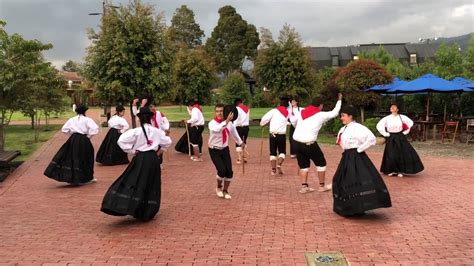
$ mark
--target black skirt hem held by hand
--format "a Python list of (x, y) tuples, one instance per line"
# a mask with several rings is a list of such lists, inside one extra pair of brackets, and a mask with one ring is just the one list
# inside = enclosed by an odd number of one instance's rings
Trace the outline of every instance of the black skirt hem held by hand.
[(380, 171), (385, 174), (395, 173), (412, 174), (416, 174), (424, 170), (424, 167), (422, 163), (420, 158), (415, 150), (409, 142), (404, 134), (400, 132), (401, 133), (391, 133), (386, 142), (381, 166)]
[(90, 140), (86, 135), (76, 133), (71, 135), (67, 141), (63, 145), (56, 154), (44, 172), (44, 175), (60, 182), (65, 182), (73, 184), (77, 184), (86, 183), (92, 180), (94, 172), (93, 170), (94, 164), (94, 150)]
[(391, 201), (389, 193), (383, 180), (379, 173), (365, 152), (358, 153), (356, 149), (349, 149), (344, 151), (340, 162), (333, 179), (333, 200), (334, 198), (333, 211), (342, 216), (349, 216), (363, 213), (366, 211), (379, 208), (386, 208), (391, 207)]
[(101, 211), (107, 214), (115, 216), (121, 216), (130, 215), (140, 220), (145, 221), (151, 220), (158, 212), (160, 208), (161, 198), (161, 172), (159, 159), (155, 151), (148, 151), (144, 152), (140, 152), (133, 158), (131, 162), (122, 174), (109, 188), (104, 197), (102, 204)]

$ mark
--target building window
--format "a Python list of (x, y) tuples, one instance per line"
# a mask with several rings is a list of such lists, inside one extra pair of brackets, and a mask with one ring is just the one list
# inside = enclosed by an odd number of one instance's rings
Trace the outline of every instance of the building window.
[(332, 66), (335, 67), (339, 66), (339, 61), (338, 56), (332, 56)]
[(417, 55), (415, 54), (410, 54), (410, 64), (417, 64)]
[(359, 56), (355, 55), (354, 57), (353, 55), (353, 60), (359, 60)]

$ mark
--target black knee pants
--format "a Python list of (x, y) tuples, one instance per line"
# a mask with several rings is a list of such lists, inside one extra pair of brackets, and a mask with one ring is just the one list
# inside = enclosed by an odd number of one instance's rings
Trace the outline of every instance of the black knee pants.
[(269, 140), (270, 148), (270, 155), (273, 156), (277, 156), (280, 154), (286, 154), (286, 134), (270, 134)]
[(223, 149), (222, 150), (209, 148), (209, 153), (212, 161), (217, 171), (217, 175), (218, 175), (220, 179), (227, 181), (233, 177), (232, 164), (232, 163), (229, 150), (229, 148), (227, 147)]

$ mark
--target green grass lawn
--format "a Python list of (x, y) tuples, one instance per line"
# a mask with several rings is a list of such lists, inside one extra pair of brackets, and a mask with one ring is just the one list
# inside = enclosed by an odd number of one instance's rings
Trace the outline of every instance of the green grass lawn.
[(49, 125), (48, 127), (44, 126), (41, 127), (39, 137), (39, 141), (35, 143), (34, 140), (34, 132), (29, 125), (11, 125), (6, 127), (5, 151), (6, 150), (10, 151), (14, 150), (18, 150), (21, 152), (21, 156), (18, 157), (14, 160), (19, 161), (24, 161), (39, 148), (42, 144), (50, 139), (62, 126), (60, 125)]
[[(180, 121), (184, 119), (189, 119), (189, 115), (186, 109), (186, 106), (159, 106), (158, 109), (165, 114), (169, 121)], [(262, 117), (265, 113), (272, 108), (251, 108), (250, 113), (251, 119), (258, 119)], [(214, 106), (202, 106), (206, 122), (214, 118)]]
[[(50, 119), (68, 119), (71, 117), (75, 116), (75, 113), (71, 111), (73, 110), (69, 110), (61, 114), (52, 114), (50, 117)], [(11, 121), (31, 121), (31, 118), (23, 115), (21, 112), (14, 112), (11, 118)], [(42, 121), (44, 121), (44, 116), (42, 116)]]

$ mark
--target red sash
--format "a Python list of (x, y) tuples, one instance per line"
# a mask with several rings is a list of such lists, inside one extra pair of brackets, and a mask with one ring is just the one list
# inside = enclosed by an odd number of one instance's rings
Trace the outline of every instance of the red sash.
[(243, 104), (241, 104), (237, 107), (239, 107), (246, 113), (250, 112), (249, 111), (249, 108), (245, 105)]
[[(223, 140), (222, 144), (225, 144), (227, 140), (228, 134), (229, 136), (229, 131), (227, 127), (225, 127), (222, 132), (222, 140)], [(225, 120), (221, 120), (216, 117), (214, 117), (214, 120), (219, 123), (219, 124), (223, 122)]]
[(159, 126), (157, 121), (156, 114), (157, 112), (155, 111), (152, 118), (152, 123), (154, 127), (159, 128)]
[(321, 110), (319, 108), (312, 105), (311, 105), (302, 110), (301, 113), (302, 119), (304, 120), (309, 117), (313, 116), (315, 114), (320, 112)]
[(282, 106), (280, 106), (276, 108), (285, 118), (288, 118), (289, 113), (286, 107)]
[(193, 108), (197, 108), (202, 114), (203, 112), (203, 111), (199, 104), (195, 104), (194, 103)]

